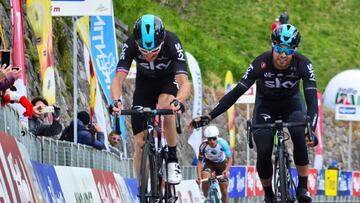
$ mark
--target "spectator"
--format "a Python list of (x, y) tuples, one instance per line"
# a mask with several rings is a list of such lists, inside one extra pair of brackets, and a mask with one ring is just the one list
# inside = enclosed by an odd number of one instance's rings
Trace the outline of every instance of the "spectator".
[(279, 17), (275, 18), (275, 21), (272, 23), (271, 28), (273, 32), (278, 26), (283, 24), (287, 24), (289, 19), (289, 16), (286, 10), (285, 12), (281, 13)]
[[(49, 106), (47, 100), (42, 97), (35, 97), (31, 102), (31, 103), (33, 107), (33, 116), (29, 121), (29, 131), (33, 133), (34, 135), (39, 136), (51, 137), (55, 139), (58, 139), (58, 135), (60, 134), (62, 130), (62, 126), (60, 123), (60, 108), (55, 106)], [(52, 124), (49, 120), (49, 116), (50, 112), (53, 117)]]
[(25, 111), (23, 115), (27, 117), (31, 117), (32, 115), (33, 107), (29, 100), (28, 100), (26, 96), (15, 93), (16, 89), (13, 85), (15, 80), (19, 77), (21, 70), (19, 67), (14, 67), (10, 65), (7, 68), (5, 64), (0, 67), (0, 93), (1, 103), (3, 107), (9, 103), (19, 102), (25, 109)]
[[(77, 125), (77, 139), (78, 143), (87, 145), (95, 147), (95, 148), (100, 150), (105, 149), (104, 139), (104, 134), (101, 130), (100, 126), (97, 124), (90, 124), (90, 116), (86, 111), (82, 111), (78, 113), (77, 118), (78, 116)], [(61, 136), (60, 140), (64, 140), (72, 142), (74, 141), (74, 137), (73, 133), (74, 127), (73, 128), (74, 122), (73, 120), (68, 127), (64, 130)]]
[(110, 145), (109, 146), (110, 152), (111, 152), (119, 156), (120, 157), (121, 157), (121, 153), (119, 149), (120, 139), (120, 134), (116, 133), (118, 132), (112, 131), (108, 136), (108, 140)]

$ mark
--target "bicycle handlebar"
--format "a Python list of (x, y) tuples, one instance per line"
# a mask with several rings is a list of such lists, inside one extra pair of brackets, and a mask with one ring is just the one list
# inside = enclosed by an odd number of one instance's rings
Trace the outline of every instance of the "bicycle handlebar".
[(224, 175), (219, 175), (217, 176), (203, 179), (200, 180), (200, 183), (206, 182), (214, 178), (217, 179), (225, 178), (224, 177)]
[(135, 105), (132, 109), (126, 110), (121, 110), (121, 115), (145, 115), (149, 116), (160, 115), (171, 115), (175, 114), (176, 120), (175, 118), (176, 125), (176, 129), (178, 134), (180, 134), (182, 133), (181, 126), (181, 122), (179, 113), (173, 112), (173, 110), (169, 109), (152, 109), (148, 107), (136, 106)]
[(308, 132), (307, 138), (308, 136), (308, 138), (311, 142), (314, 141), (314, 136), (312, 135), (311, 134), (310, 119), (308, 115), (306, 118), (306, 122), (295, 122), (285, 123), (281, 120), (275, 120), (275, 122), (274, 123), (256, 124), (251, 124), (250, 120), (247, 121), (247, 137), (249, 146), (252, 150), (253, 147), (252, 136), (251, 137), (252, 131), (252, 130), (257, 129), (278, 129), (286, 127), (286, 128), (295, 127), (306, 127)]

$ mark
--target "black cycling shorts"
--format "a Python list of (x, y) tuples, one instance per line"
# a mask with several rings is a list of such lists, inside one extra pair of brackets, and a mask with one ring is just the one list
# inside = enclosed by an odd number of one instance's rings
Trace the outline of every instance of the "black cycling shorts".
[[(159, 95), (163, 93), (172, 95), (176, 97), (178, 89), (178, 85), (174, 77), (174, 76), (163, 78), (153, 78), (145, 77), (137, 74), (136, 80), (135, 89), (133, 97), (133, 106), (138, 106), (149, 107), (155, 110)], [(134, 135), (135, 135), (146, 129), (146, 118), (142, 116), (134, 115), (131, 118), (132, 128)]]
[[(218, 163), (213, 162), (206, 159), (205, 158), (205, 163), (203, 168), (202, 171), (206, 171), (210, 173), (215, 172), (216, 176), (222, 175), (223, 172), (226, 168), (226, 161)], [(227, 178), (223, 178), (218, 180), (220, 181), (218, 182), (225, 182), (229, 179)]]
[[(279, 118), (285, 122), (305, 122), (306, 111), (304, 102), (299, 93), (293, 96), (282, 100), (273, 101), (265, 100), (257, 98), (255, 104), (253, 115), (253, 123), (255, 124), (272, 123)], [(257, 162), (256, 166), (260, 178), (265, 179), (271, 177), (273, 170), (272, 162), (271, 158), (273, 149), (275, 130), (265, 129), (258, 129), (253, 132), (253, 136), (257, 149)], [(294, 161), (296, 165), (304, 166), (308, 164), (308, 154), (305, 139), (305, 127), (294, 127), (289, 129), (290, 134), (294, 145)]]

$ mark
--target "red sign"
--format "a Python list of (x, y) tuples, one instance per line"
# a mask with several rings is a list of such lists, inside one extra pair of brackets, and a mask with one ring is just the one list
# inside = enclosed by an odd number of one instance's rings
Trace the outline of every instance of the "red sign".
[(2, 190), (2, 193), (0, 197), (0, 202), (38, 202), (34, 194), (30, 176), (27, 171), (25, 162), (23, 160), (14, 137), (9, 136), (2, 132), (0, 132), (0, 179), (3, 184), (0, 184), (0, 190)]
[(355, 171), (354, 173), (353, 171), (352, 184), (352, 195), (355, 196), (360, 196), (360, 171)]
[(258, 196), (264, 196), (264, 192), (263, 187), (262, 185), (259, 177), (257, 172), (256, 170), (255, 177), (255, 195)]
[(112, 172), (98, 170), (96, 169), (92, 169), (92, 171), (95, 182), (99, 195), (101, 202), (109, 202), (113, 203), (118, 202), (123, 202), (125, 201), (121, 194), (120, 189), (116, 182), (115, 178)]
[(250, 196), (255, 196), (255, 191), (256, 177), (257, 175), (255, 171), (255, 167), (253, 166), (247, 166), (246, 177), (246, 196), (252, 197)]
[(313, 168), (312, 169), (308, 169), (308, 190), (310, 194), (310, 195), (315, 196), (317, 193), (317, 170)]

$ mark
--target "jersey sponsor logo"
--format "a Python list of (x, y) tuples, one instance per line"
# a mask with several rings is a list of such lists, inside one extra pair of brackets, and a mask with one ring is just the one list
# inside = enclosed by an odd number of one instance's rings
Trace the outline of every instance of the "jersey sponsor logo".
[(308, 64), (307, 66), (309, 73), (310, 77), (309, 75), (309, 80), (316, 81), (315, 77), (314, 68), (313, 70), (313, 65), (312, 64)]
[(178, 58), (176, 59), (183, 61), (185, 61), (185, 57), (183, 51), (183, 50), (180, 43), (176, 43), (175, 46), (176, 49), (178, 54)]
[(160, 63), (155, 65), (154, 62), (146, 63), (147, 62), (141, 63), (139, 63), (139, 65), (148, 70), (166, 70), (168, 68), (172, 61), (170, 61), (172, 60), (168, 61), (168, 63)]
[(249, 72), (254, 69), (253, 65), (251, 63), (250, 65), (246, 71), (243, 77), (243, 79), (247, 79)]
[(266, 81), (264, 81), (266, 87), (273, 88), (292, 88), (297, 84), (299, 80), (298, 80), (294, 82), (290, 81), (286, 81), (282, 82), (279, 78), (275, 78), (275, 81), (270, 80)]
[(298, 78), (297, 74), (296, 76), (294, 72), (290, 73), (292, 74), (286, 75), (286, 77), (291, 78)]
[(266, 72), (265, 74), (264, 72), (264, 77), (266, 78), (270, 78), (276, 74), (270, 72)]
[(272, 117), (270, 115), (266, 114), (262, 113), (264, 114), (260, 114), (264, 119), (266, 122), (268, 118), (269, 119)]
[(128, 47), (127, 43), (126, 45), (125, 43), (124, 46), (123, 45), (122, 50), (120, 56), (120, 60), (125, 60), (125, 53)]

